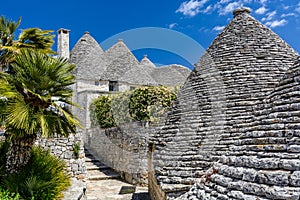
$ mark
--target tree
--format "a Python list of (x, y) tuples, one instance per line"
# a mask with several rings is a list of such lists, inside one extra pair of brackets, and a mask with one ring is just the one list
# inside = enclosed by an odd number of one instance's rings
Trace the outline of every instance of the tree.
[(50, 33), (54, 31), (48, 30), (42, 30), (38, 28), (30, 28), (23, 30), (17, 39), (15, 39), (15, 33), (21, 22), (21, 18), (16, 22), (11, 21), (13, 20), (8, 19), (1, 15), (0, 20), (0, 65), (2, 68), (6, 68), (10, 71), (10, 63), (14, 61), (14, 56), (20, 52), (20, 49), (29, 48), (34, 49), (38, 49), (45, 53), (51, 54), (55, 53), (51, 48), (54, 43), (54, 35)]
[[(38, 50), (25, 48), (19, 50), (19, 53), (14, 56), (14, 61), (10, 64), (14, 73), (11, 74), (0, 72), (0, 96), (5, 97), (7, 100), (0, 117), (0, 121), (4, 121), (6, 131), (11, 142), (7, 155), (6, 171), (10, 173), (16, 172), (27, 163), (30, 158), (31, 149), (38, 134), (45, 136), (50, 136), (57, 134), (67, 136), (70, 132), (75, 133), (76, 126), (80, 126), (78, 121), (69, 110), (69, 105), (75, 105), (69, 100), (73, 94), (70, 86), (74, 83), (75, 79), (72, 73), (75, 66), (68, 63), (66, 59), (56, 59)], [(57, 102), (52, 99), (54, 97), (68, 106), (60, 106)]]

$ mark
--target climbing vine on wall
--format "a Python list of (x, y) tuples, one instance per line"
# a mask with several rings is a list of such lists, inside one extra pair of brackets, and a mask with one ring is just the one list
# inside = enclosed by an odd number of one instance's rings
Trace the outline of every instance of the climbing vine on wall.
[(117, 94), (99, 96), (99, 98), (95, 99), (90, 106), (90, 111), (91, 115), (92, 125), (97, 125), (103, 128), (115, 127), (120, 124), (127, 123), (134, 121), (138, 121), (151, 122), (158, 121), (171, 106), (176, 97), (175, 90), (172, 88), (161, 86), (153, 87), (155, 86), (144, 87), (138, 88), (133, 91), (129, 91)]

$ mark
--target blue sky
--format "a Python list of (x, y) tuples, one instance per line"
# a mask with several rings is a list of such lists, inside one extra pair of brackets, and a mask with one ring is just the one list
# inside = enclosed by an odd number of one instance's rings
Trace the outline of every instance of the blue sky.
[[(300, 0), (204, 0), (151, 0), (153, 1), (135, 0), (119, 1), (89, 0), (84, 1), (56, 0), (49, 1), (35, 0), (28, 1), (20, 0), (1, 1), (0, 15), (3, 15), (15, 21), (22, 15), (21, 28), (38, 27), (44, 29), (57, 30), (62, 27), (71, 30), (70, 35), (70, 44), (72, 48), (79, 38), (87, 31), (102, 45), (110, 38), (125, 31), (146, 27), (154, 27), (174, 30), (183, 34), (195, 41), (205, 49), (206, 49), (221, 30), (229, 23), (233, 16), (232, 11), (237, 8), (243, 6), (250, 7), (252, 10), (251, 15), (269, 27), (281, 37), (297, 51), (300, 52)], [(168, 64), (178, 62), (182, 64), (189, 65), (192, 61), (182, 56), (178, 56), (176, 51), (171, 53), (168, 48), (162, 49), (149, 48), (143, 49), (141, 45), (140, 49), (133, 51), (139, 60), (146, 54), (153, 62), (161, 64)], [(169, 41), (173, 43), (178, 42), (178, 48), (182, 48), (193, 53), (193, 49), (183, 45), (186, 41), (177, 41), (175, 36), (173, 41)], [(139, 39), (149, 39), (146, 35), (138, 34)], [(200, 58), (202, 51), (195, 55), (196, 59)], [(168, 46), (167, 41), (161, 38), (161, 42)]]

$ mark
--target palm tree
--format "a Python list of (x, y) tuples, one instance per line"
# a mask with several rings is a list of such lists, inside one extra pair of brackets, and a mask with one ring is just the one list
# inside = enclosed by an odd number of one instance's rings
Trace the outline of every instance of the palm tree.
[(51, 48), (54, 43), (54, 35), (50, 33), (54, 31), (48, 30), (42, 30), (38, 28), (30, 28), (23, 30), (17, 39), (15, 41), (15, 33), (21, 22), (21, 18), (16, 22), (15, 22), (2, 16), (0, 18), (0, 66), (3, 68), (10, 69), (10, 63), (14, 60), (14, 56), (20, 52), (20, 49), (27, 48), (38, 49), (46, 53), (53, 54), (55, 53)]
[[(0, 115), (0, 121), (4, 121), (5, 127), (11, 142), (7, 155), (6, 171), (10, 173), (16, 172), (27, 163), (30, 157), (31, 149), (36, 138), (40, 134), (43, 136), (51, 136), (55, 134), (67, 136), (70, 133), (75, 133), (76, 126), (80, 126), (78, 121), (68, 109), (70, 105), (75, 105), (69, 100), (73, 94), (70, 88), (75, 79), (72, 73), (75, 66), (67, 62), (67, 60), (62, 58), (58, 59), (53, 58), (38, 50), (28, 49), (20, 49), (18, 54), (14, 56), (14, 61), (11, 65), (14, 72), (15, 73), (11, 74), (0, 72), (0, 97), (6, 97), (6, 102), (4, 110)], [(67, 106), (62, 106), (52, 99), (54, 97)]]

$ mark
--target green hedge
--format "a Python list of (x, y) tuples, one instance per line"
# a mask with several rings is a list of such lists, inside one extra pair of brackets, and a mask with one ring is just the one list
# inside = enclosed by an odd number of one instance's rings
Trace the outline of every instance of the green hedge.
[(174, 91), (167, 87), (160, 86), (156, 87), (150, 86), (152, 87), (145, 87), (139, 88), (133, 91), (133, 93), (130, 98), (129, 107), (130, 116), (135, 120), (140, 121), (147, 121), (151, 122), (159, 120), (159, 118), (163, 116), (165, 112), (169, 109), (176, 97)]
[(97, 126), (97, 125), (103, 128), (108, 128), (117, 126), (117, 125), (134, 121), (138, 121), (151, 122), (158, 121), (171, 106), (176, 97), (174, 89), (169, 87), (161, 86), (154, 87), (153, 85), (148, 87), (144, 87), (138, 88), (133, 91), (128, 91), (123, 93), (107, 95), (100, 96), (91, 103), (90, 107), (90, 111), (91, 115), (92, 125)]

